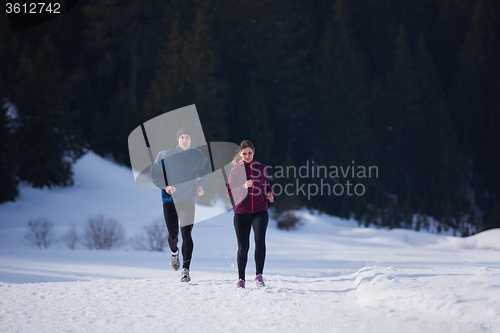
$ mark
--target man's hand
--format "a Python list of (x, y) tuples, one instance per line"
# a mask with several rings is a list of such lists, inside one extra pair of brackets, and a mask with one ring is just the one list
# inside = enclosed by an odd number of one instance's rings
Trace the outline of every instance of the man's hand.
[(204, 190), (203, 190), (202, 186), (198, 186), (198, 188), (197, 192), (198, 196), (202, 196), (204, 194)]
[(270, 202), (274, 202), (274, 196), (272, 192), (269, 192), (267, 197), (266, 197)]
[(163, 189), (169, 194), (172, 195), (176, 190), (177, 189), (173, 186), (167, 186)]

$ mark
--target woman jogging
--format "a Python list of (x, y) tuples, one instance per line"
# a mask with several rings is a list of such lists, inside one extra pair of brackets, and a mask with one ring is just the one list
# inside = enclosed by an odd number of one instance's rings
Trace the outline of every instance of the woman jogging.
[(176, 271), (180, 268), (179, 251), (177, 246), (179, 229), (178, 219), (181, 225), (183, 265), (181, 277), (181, 282), (190, 282), (189, 270), (194, 246), (191, 234), (193, 228), (195, 215), (195, 208), (194, 197), (204, 195), (203, 186), (207, 185), (210, 169), (210, 163), (207, 157), (197, 148), (190, 148), (192, 135), (189, 129), (183, 127), (177, 131), (178, 145), (172, 149), (161, 151), (152, 166), (150, 172), (154, 184), (161, 189), (164, 215), (168, 232), (168, 241), (171, 252), (171, 266)]
[(247, 261), (251, 228), (254, 230), (256, 275), (255, 282), (257, 286), (261, 287), (265, 286), (262, 275), (263, 271), (266, 252), (265, 237), (269, 219), (267, 201), (273, 202), (274, 198), (269, 181), (265, 165), (254, 160), (255, 149), (252, 143), (248, 140), (243, 140), (239, 146), (238, 152), (233, 159), (234, 166), (231, 170), (227, 186), (228, 197), (234, 201), (234, 226), (238, 243), (237, 257), (239, 280), (237, 283), (237, 288), (245, 288), (245, 270)]

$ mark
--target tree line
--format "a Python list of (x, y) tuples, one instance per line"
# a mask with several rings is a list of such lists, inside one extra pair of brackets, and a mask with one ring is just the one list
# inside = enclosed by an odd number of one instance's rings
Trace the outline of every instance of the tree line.
[(249, 138), (257, 148), (256, 159), (268, 165), (304, 165), (308, 160), (324, 165), (377, 165), (380, 173), (378, 178), (361, 180), (368, 191), (362, 196), (315, 197), (311, 201), (301, 196), (283, 197), (275, 203), (278, 211), (304, 206), (344, 217), (352, 216), (365, 225), (422, 229), (427, 226), (429, 216), (439, 221), (439, 230), (451, 228), (461, 236), (500, 226), (500, 62), (500, 2), (492, 0), (321, 0), (314, 1), (264, 0), (239, 0), (228, 2), (189, 0), (102, 0), (83, 2), (62, 17), (46, 24), (13, 34), (3, 13), (0, 32), (0, 92), (3, 108), (0, 114), (0, 201), (15, 200), (19, 181), (25, 181), (36, 187), (71, 185), (71, 165), (87, 148), (129, 166), (127, 140), (129, 133), (141, 123), (165, 112), (196, 103), (207, 141), (236, 142)]

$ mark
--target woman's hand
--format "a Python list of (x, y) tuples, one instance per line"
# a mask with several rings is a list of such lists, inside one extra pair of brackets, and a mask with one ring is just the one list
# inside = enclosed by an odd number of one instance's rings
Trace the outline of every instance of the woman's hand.
[(197, 189), (198, 196), (202, 196), (204, 193), (202, 186), (198, 186), (198, 191)]
[(267, 197), (266, 197), (270, 202), (274, 202), (274, 196), (272, 192), (269, 192)]
[(171, 195), (172, 194), (176, 191), (176, 188), (173, 186), (166, 186), (164, 189), (167, 193)]
[(247, 181), (244, 183), (244, 188), (247, 189), (252, 186), (253, 186), (253, 182), (251, 179)]

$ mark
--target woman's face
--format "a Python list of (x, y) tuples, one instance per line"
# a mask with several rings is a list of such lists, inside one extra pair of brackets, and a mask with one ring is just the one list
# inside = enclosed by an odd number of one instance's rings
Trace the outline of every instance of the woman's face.
[(243, 161), (248, 163), (249, 162), (253, 159), (254, 154), (254, 150), (251, 148), (248, 147), (241, 150), (240, 155), (242, 157)]

